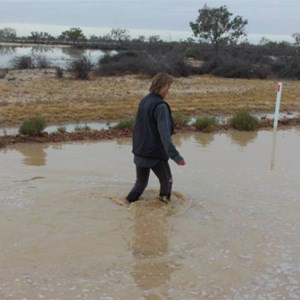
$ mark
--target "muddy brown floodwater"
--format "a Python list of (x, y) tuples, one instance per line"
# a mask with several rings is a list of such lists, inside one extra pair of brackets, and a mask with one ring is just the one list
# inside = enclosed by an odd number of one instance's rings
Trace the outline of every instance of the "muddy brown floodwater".
[(281, 299), (300, 299), (300, 127), (292, 127), (275, 133), (271, 130), (262, 130), (258, 132), (231, 132), (210, 134), (196, 133), (178, 134), (173, 138), (188, 163), (184, 168), (171, 163), (174, 177), (174, 193), (171, 205), (162, 204), (156, 199), (158, 182), (153, 175), (142, 200), (130, 205), (126, 204), (124, 197), (133, 184), (135, 176), (131, 153), (130, 139), (94, 142), (55, 144), (20, 144), (0, 149), (0, 299), (26, 300), (39, 299), (144, 299), (148, 300), (165, 299)]

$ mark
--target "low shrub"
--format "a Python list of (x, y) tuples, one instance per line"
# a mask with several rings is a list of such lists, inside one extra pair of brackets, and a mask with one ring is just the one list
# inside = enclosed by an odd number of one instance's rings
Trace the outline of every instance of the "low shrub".
[(243, 111), (236, 112), (232, 118), (230, 119), (229, 120), (229, 124), (234, 128), (238, 130), (245, 131), (253, 131), (258, 128), (259, 123), (258, 119), (254, 116), (252, 116), (248, 111), (244, 110), (241, 110)]
[(299, 116), (295, 118), (295, 121), (297, 125), (300, 125), (300, 116)]
[(86, 131), (91, 131), (91, 129), (87, 124), (83, 125), (77, 124), (76, 125), (74, 129), (75, 132)]
[(8, 74), (8, 70), (6, 69), (0, 69), (0, 79), (6, 78), (4, 77)]
[(13, 58), (12, 58), (10, 62), (13, 68), (18, 69), (24, 69), (41, 68), (41, 69), (45, 68), (49, 68), (52, 66), (50, 61), (49, 60), (46, 56), (33, 54), (34, 55), (29, 55), (17, 56)]
[(127, 118), (129, 119), (124, 119), (120, 121), (115, 125), (111, 128), (118, 129), (132, 129), (134, 125), (135, 121), (135, 118)]
[(190, 120), (191, 119), (183, 114), (184, 113), (178, 112), (174, 112), (173, 114), (173, 118), (175, 125), (175, 126), (182, 127), (186, 126), (189, 122)]
[(25, 135), (34, 136), (38, 135), (45, 129), (46, 125), (46, 121), (45, 121), (44, 117), (40, 116), (35, 116), (37, 117), (32, 117), (24, 120), (19, 129), (19, 133)]
[(17, 56), (11, 59), (13, 60), (9, 61), (11, 62), (13, 68), (18, 69), (27, 69), (34, 68), (34, 62), (31, 56), (25, 55), (23, 56)]
[(34, 65), (34, 67), (41, 68), (41, 69), (50, 68), (51, 66), (51, 64), (49, 60), (46, 56), (42, 55), (33, 55)]
[(198, 117), (200, 118), (196, 118), (194, 125), (197, 130), (205, 132), (209, 132), (213, 131), (217, 123), (215, 118), (211, 117)]
[(188, 57), (195, 58), (195, 57), (197, 53), (197, 49), (196, 49), (192, 47), (187, 47), (185, 53), (187, 58)]
[(100, 75), (109, 75), (109, 76), (113, 75), (134, 74), (147, 74), (152, 76), (158, 72), (159, 66), (156, 61), (143, 51), (140, 52), (136, 51), (122, 51), (117, 54), (113, 56), (107, 55), (103, 57), (103, 58), (99, 60), (99, 66), (97, 72)]
[(273, 69), (277, 67), (277, 74), (276, 72), (277, 77), (282, 78), (287, 78), (299, 80), (300, 78), (300, 56), (296, 57), (283, 59), (282, 62), (277, 62), (277, 63), (276, 67), (273, 67)]
[(63, 134), (67, 132), (67, 131), (65, 126), (59, 126), (57, 129), (57, 133)]
[(93, 65), (88, 57), (84, 56), (83, 56), (78, 59), (75, 60), (70, 63), (70, 70), (74, 75), (75, 79), (88, 80), (89, 78), (90, 73), (93, 67)]
[(56, 73), (56, 77), (58, 78), (62, 78), (63, 76), (63, 74), (64, 70), (60, 67), (56, 67), (55, 69)]
[(148, 53), (145, 51), (132, 51), (122, 51), (113, 56), (107, 55), (100, 59), (97, 73), (100, 75), (107, 75), (138, 74), (143, 74), (151, 77), (160, 72), (165, 72), (175, 77), (186, 76), (197, 73), (197, 69), (185, 63), (185, 57), (183, 53), (172, 52), (164, 53), (154, 52), (156, 53)]
[(262, 79), (266, 78), (270, 70), (269, 65), (261, 64), (256, 64), (249, 60), (230, 56), (226, 55), (221, 57), (213, 59), (204, 63), (201, 68), (203, 73), (210, 74), (221, 77), (230, 78), (248, 78), (246, 79), (254, 78), (258, 78)]

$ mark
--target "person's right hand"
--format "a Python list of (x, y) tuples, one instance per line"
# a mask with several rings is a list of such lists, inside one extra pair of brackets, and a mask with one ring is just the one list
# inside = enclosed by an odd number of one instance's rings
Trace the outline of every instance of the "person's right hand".
[(180, 160), (177, 164), (177, 165), (182, 166), (184, 166), (186, 163), (184, 159)]

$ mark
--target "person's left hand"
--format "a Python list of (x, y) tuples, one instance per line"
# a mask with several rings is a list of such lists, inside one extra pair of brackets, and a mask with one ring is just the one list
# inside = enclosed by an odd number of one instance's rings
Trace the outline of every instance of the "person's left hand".
[(184, 166), (186, 163), (184, 159), (180, 160), (177, 164), (177, 165)]

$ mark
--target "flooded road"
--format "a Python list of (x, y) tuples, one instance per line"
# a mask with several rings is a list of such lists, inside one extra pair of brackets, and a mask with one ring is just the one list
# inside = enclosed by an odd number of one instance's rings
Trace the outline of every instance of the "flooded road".
[(174, 179), (174, 191), (171, 205), (166, 205), (156, 200), (158, 184), (157, 179), (152, 175), (142, 200), (130, 205), (123, 198), (132, 186), (135, 176), (132, 160), (130, 139), (96, 142), (57, 144), (26, 144), (11, 146), (0, 150), (0, 299), (104, 299), (144, 299), (148, 300), (167, 299), (300, 299), (300, 293), (300, 127), (275, 132), (268, 130), (253, 132), (232, 131), (225, 133), (209, 134), (199, 133), (174, 135), (174, 140), (188, 163), (184, 168), (171, 163)]

